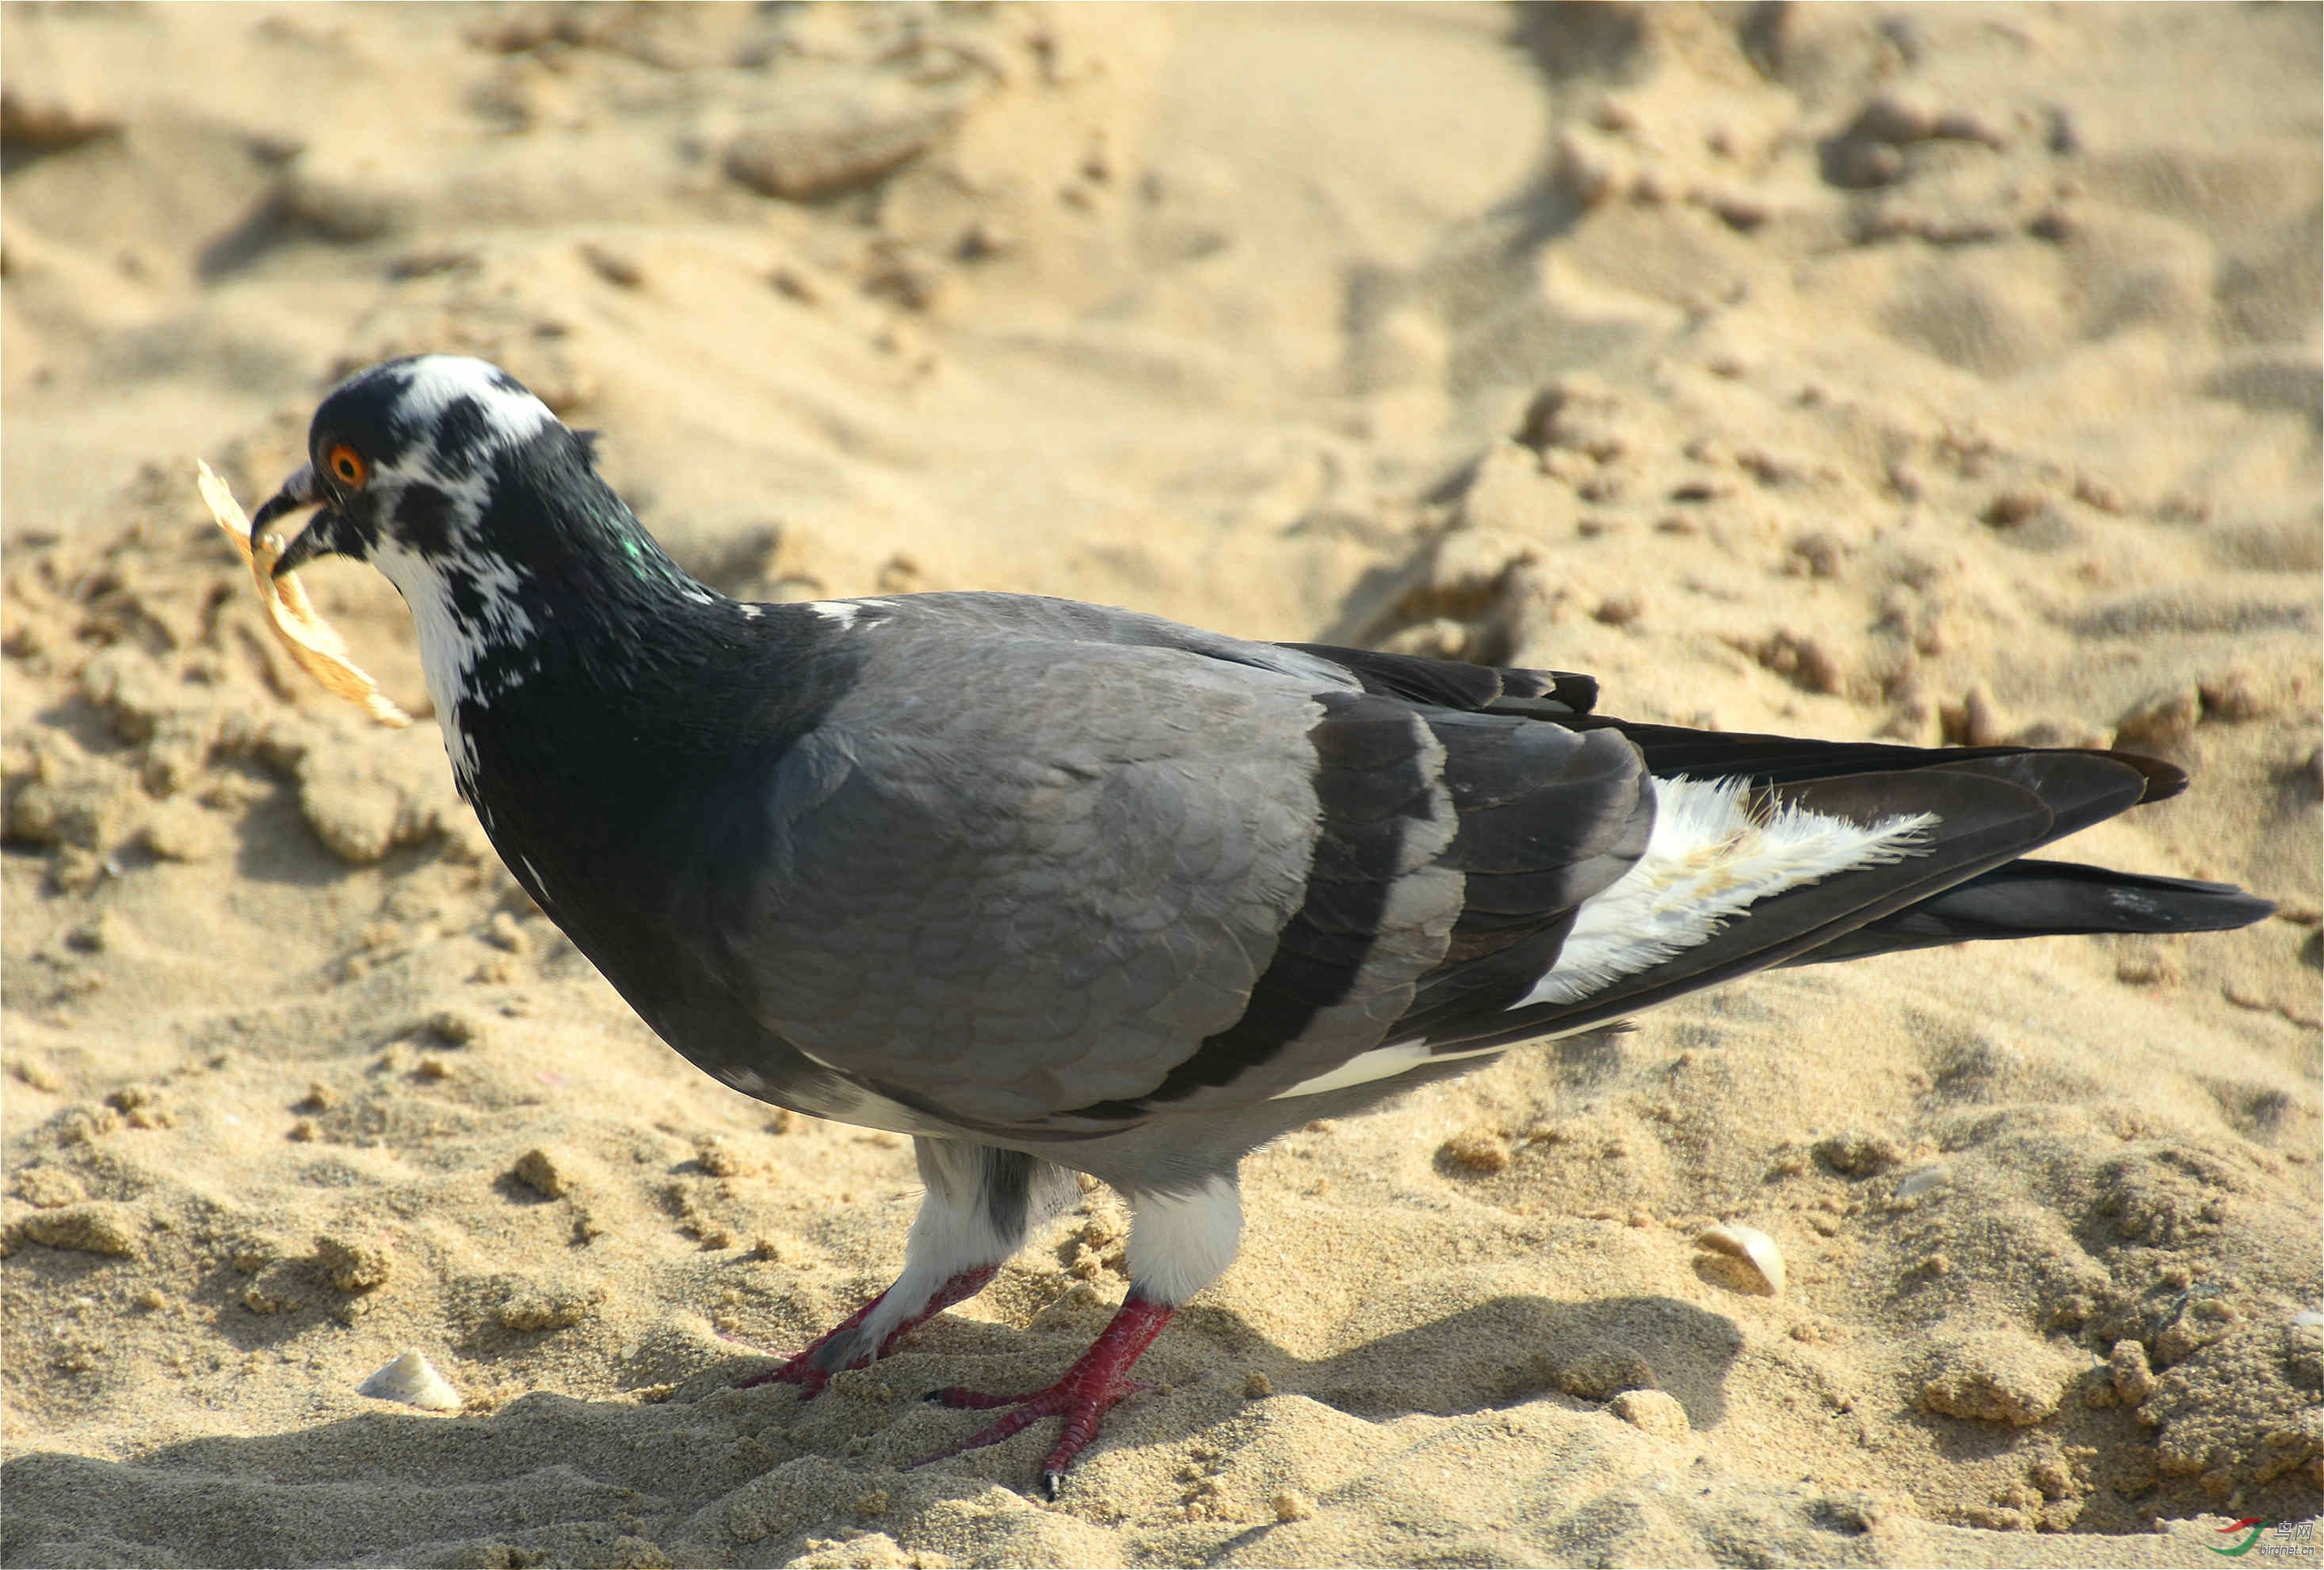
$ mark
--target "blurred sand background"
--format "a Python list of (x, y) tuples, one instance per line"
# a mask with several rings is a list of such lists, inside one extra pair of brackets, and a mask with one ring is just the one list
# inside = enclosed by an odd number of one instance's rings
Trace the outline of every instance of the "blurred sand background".
[[(2314, 1517), (2324, 1479), (2319, 1158), (2319, 14), (2314, 6), (1056, 7), (41, 6), (0, 8), (5, 776), (0, 1557), (9, 1565), (2208, 1564), (2232, 1520)], [(385, 354), (441, 348), (495, 357), (603, 443), (606, 472), (686, 563), (732, 592), (772, 598), (966, 587), (1048, 592), (1141, 608), (1243, 635), (1349, 641), (1599, 673), (1609, 712), (1841, 737), (2119, 742), (2188, 764), (2191, 793), (2083, 835), (2069, 856), (2247, 884), (2283, 909), (2247, 932), (2182, 941), (2063, 938), (1777, 974), (1647, 1016), (1634, 1034), (1529, 1051), (1373, 1117), (1308, 1128), (1252, 1161), (1241, 1261), (1168, 1331), (1057, 1505), (1026, 1492), (1053, 1428), (914, 1471), (980, 1419), (917, 1401), (933, 1385), (1045, 1382), (1119, 1300), (1123, 1211), (1098, 1191), (969, 1305), (818, 1400), (731, 1387), (887, 1282), (917, 1194), (898, 1138), (772, 1114), (660, 1047), (503, 875), (451, 789), (434, 727), (379, 730), (290, 669), (192, 489), (202, 454), (254, 505), (299, 461), (307, 415), (335, 377)], [(341, 563), (309, 574), (320, 602), (395, 695), (423, 704), (410, 626), (385, 582)], [(1693, 1241), (1714, 1220), (1766, 1229), (1789, 1261), (1780, 1298)], [(415, 1348), (456, 1389), (456, 1413), (360, 1396), (366, 1375)]]

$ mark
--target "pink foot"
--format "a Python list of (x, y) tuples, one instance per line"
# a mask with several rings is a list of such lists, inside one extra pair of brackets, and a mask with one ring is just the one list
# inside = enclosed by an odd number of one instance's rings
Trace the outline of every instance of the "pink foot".
[(983, 1409), (1012, 1406), (1008, 1415), (931, 1461), (1000, 1443), (1046, 1417), (1063, 1415), (1065, 1421), (1058, 1441), (1043, 1463), (1041, 1480), (1046, 1497), (1056, 1499), (1065, 1473), (1093, 1439), (1107, 1411), (1127, 1395), (1150, 1388), (1127, 1379), (1129, 1371), (1177, 1310), (1132, 1296), (1093, 1344), (1051, 1387), (1019, 1395), (995, 1396), (955, 1387), (932, 1391), (927, 1400), (948, 1407)]
[(921, 1306), (872, 1347), (858, 1346), (863, 1336), (860, 1327), (890, 1295), (883, 1291), (794, 1356), (776, 1367), (739, 1382), (736, 1388), (747, 1389), (779, 1382), (801, 1387), (809, 1400), (821, 1392), (836, 1373), (865, 1366), (889, 1353), (901, 1338), (945, 1308), (975, 1295), (997, 1275), (999, 1266), (982, 1266), (963, 1271), (950, 1278)]

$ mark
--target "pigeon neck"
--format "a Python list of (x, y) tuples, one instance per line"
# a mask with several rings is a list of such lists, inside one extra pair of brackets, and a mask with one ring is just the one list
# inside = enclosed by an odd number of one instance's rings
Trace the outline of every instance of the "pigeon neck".
[(587, 475), (557, 491), (524, 487), (515, 506), (493, 505), (472, 535), (424, 555), (398, 542), (385, 542), (372, 558), (401, 592), (413, 615), (427, 683), (461, 788), (473, 796), (479, 765), (478, 735), (484, 728), (561, 729), (561, 718), (613, 723), (634, 711), (650, 716), (661, 700), (656, 697), (742, 620), (740, 606), (696, 581), (674, 562), (603, 482)]

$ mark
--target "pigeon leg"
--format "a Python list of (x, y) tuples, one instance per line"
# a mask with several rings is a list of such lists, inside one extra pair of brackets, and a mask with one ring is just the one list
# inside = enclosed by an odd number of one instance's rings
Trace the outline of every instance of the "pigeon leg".
[(1053, 1217), (1078, 1189), (1068, 1172), (1020, 1153), (952, 1140), (919, 1137), (914, 1143), (926, 1192), (908, 1241), (904, 1270), (890, 1287), (781, 1365), (743, 1382), (746, 1387), (778, 1382), (798, 1385), (812, 1399), (840, 1372), (864, 1366), (889, 1353), (904, 1336), (946, 1308), (973, 1297), (994, 1278), (1001, 1265), (1020, 1247), (1030, 1227)]
[(998, 1265), (985, 1265), (960, 1271), (943, 1282), (917, 1309), (910, 1310), (868, 1351), (858, 1352), (849, 1362), (831, 1367), (819, 1360), (825, 1348), (835, 1342), (859, 1343), (865, 1336), (862, 1328), (905, 1283), (904, 1280), (877, 1296), (781, 1365), (739, 1382), (736, 1388), (748, 1389), (777, 1382), (801, 1386), (809, 1399), (820, 1392), (835, 1373), (865, 1365), (888, 1354), (903, 1336), (946, 1308), (974, 1296), (998, 1274)]
[(1047, 1498), (1056, 1499), (1066, 1471), (1094, 1438), (1105, 1414), (1124, 1397), (1146, 1388), (1128, 1379), (1129, 1372), (1183, 1304), (1216, 1280), (1234, 1256), (1242, 1226), (1239, 1190), (1231, 1169), (1182, 1190), (1128, 1193), (1134, 1221), (1126, 1253), (1131, 1285), (1122, 1307), (1092, 1345), (1054, 1385), (1016, 1396), (992, 1396), (955, 1387), (935, 1391), (927, 1399), (947, 1406), (983, 1409), (1006, 1406), (1015, 1409), (945, 1455), (948, 1455), (1000, 1443), (1048, 1416), (1064, 1418), (1061, 1434), (1042, 1465), (1041, 1483)]
[(1148, 1388), (1128, 1379), (1129, 1371), (1176, 1312), (1176, 1306), (1151, 1301), (1132, 1294), (1093, 1345), (1056, 1382), (1040, 1391), (1000, 1397), (955, 1387), (934, 1391), (926, 1399), (948, 1407), (976, 1409), (1011, 1407), (1015, 1409), (934, 1460), (1000, 1443), (1044, 1418), (1061, 1415), (1065, 1419), (1059, 1437), (1042, 1464), (1042, 1484), (1047, 1498), (1056, 1499), (1065, 1473), (1095, 1437), (1104, 1415), (1123, 1397)]

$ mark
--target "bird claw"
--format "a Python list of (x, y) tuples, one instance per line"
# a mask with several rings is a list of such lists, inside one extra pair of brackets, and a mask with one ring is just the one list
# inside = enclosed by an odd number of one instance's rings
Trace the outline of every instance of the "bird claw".
[(1106, 1413), (1123, 1398), (1152, 1388), (1141, 1382), (1103, 1381), (1090, 1376), (1101, 1371), (1078, 1367), (1046, 1390), (1005, 1396), (986, 1394), (954, 1387), (930, 1391), (924, 1399), (950, 1408), (970, 1409), (1014, 1409), (962, 1442), (924, 1462), (922, 1465), (1001, 1443), (1046, 1418), (1061, 1415), (1065, 1420), (1058, 1441), (1044, 1460), (1040, 1481), (1047, 1498), (1056, 1499), (1065, 1472), (1094, 1437)]
[(1047, 1392), (1039, 1391), (1007, 1395), (996, 1395), (974, 1391), (963, 1387), (942, 1387), (927, 1392), (922, 1398), (924, 1401), (955, 1409), (986, 1409), (1018, 1406), (1035, 1401)]
[(775, 1382), (783, 1382), (803, 1387), (806, 1399), (812, 1399), (828, 1383), (829, 1374), (807, 1365), (808, 1354), (822, 1344), (820, 1340), (796, 1355), (770, 1351), (726, 1330), (715, 1331), (718, 1339), (753, 1355), (772, 1357), (778, 1361), (775, 1366), (735, 1382), (734, 1389), (751, 1389)]
[[(804, 1400), (820, 1395), (836, 1373), (867, 1366), (888, 1353), (907, 1335), (946, 1308), (974, 1295), (998, 1272), (998, 1266), (975, 1266), (956, 1272), (891, 1327), (877, 1342), (847, 1359), (843, 1338), (855, 1339), (859, 1327), (877, 1311), (890, 1294), (883, 1292), (864, 1304), (847, 1318), (778, 1366), (740, 1381), (735, 1388), (749, 1389), (779, 1382), (802, 1388)], [(841, 1342), (840, 1350), (826, 1351)]]
[(751, 1389), (778, 1382), (791, 1384), (801, 1389), (803, 1400), (810, 1400), (821, 1393), (830, 1382), (833, 1373), (809, 1363), (810, 1349), (791, 1357), (776, 1367), (738, 1381), (733, 1388)]
[(928, 1392), (924, 1400), (954, 1409), (1014, 1409), (961, 1443), (919, 1464), (923, 1465), (1003, 1442), (1046, 1417), (1061, 1416), (1065, 1420), (1057, 1441), (1045, 1458), (1040, 1477), (1044, 1495), (1054, 1501), (1068, 1469), (1095, 1437), (1105, 1415), (1124, 1398), (1153, 1388), (1127, 1377), (1127, 1372), (1176, 1311), (1174, 1308), (1133, 1298), (1126, 1301), (1111, 1324), (1055, 1384), (1033, 1391), (1002, 1397), (951, 1386)]
[[(1038, 1391), (1006, 1395), (998, 1395), (972, 1391), (963, 1387), (944, 1387), (926, 1392), (922, 1400), (954, 1409), (990, 1409), (1032, 1405), (1058, 1395), (1068, 1382), (1063, 1380), (1058, 1384)], [(1142, 1382), (1123, 1382), (1107, 1400), (1109, 1406), (1131, 1394), (1147, 1392), (1155, 1388)], [(1061, 1408), (1052, 1407), (1039, 1415), (1055, 1415)]]

